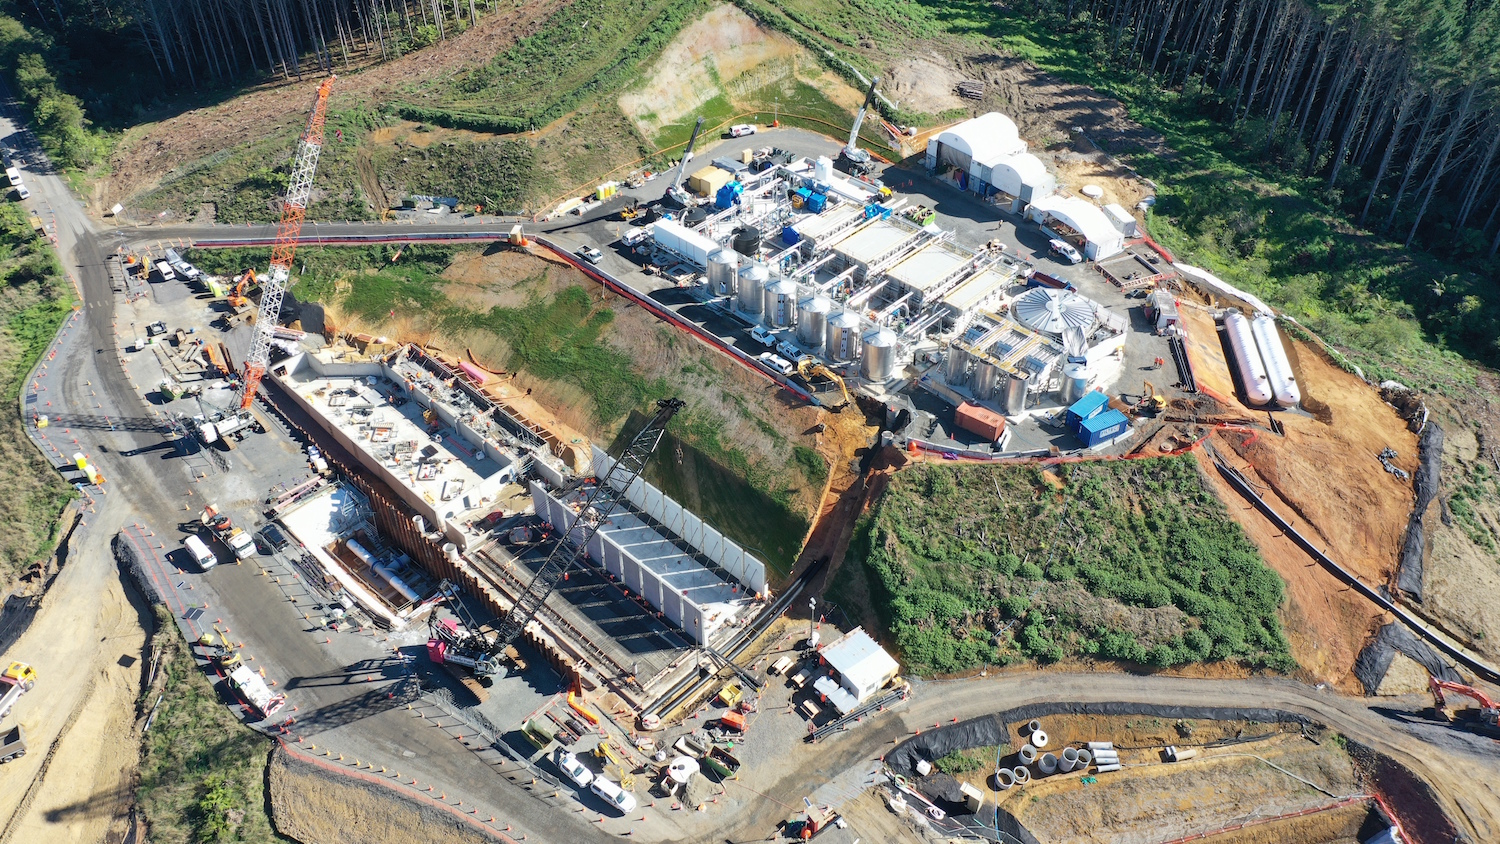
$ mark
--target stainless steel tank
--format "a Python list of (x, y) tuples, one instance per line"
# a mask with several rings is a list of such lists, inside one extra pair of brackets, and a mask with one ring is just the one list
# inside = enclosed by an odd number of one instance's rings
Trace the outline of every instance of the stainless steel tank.
[(736, 277), (740, 255), (730, 250), (720, 249), (709, 255), (707, 266), (707, 280), (712, 296), (732, 296), (736, 290)]
[(972, 373), (972, 391), (975, 398), (981, 401), (987, 401), (995, 397), (1002, 373), (1000, 369), (996, 364), (986, 361), (980, 361), (975, 366)]
[(1024, 413), (1028, 392), (1028, 382), (1023, 375), (1012, 373), (1006, 373), (1004, 380), (1004, 395), (1001, 403), (1007, 416), (1012, 416)]
[(828, 358), (836, 362), (848, 362), (858, 359), (861, 353), (860, 319), (855, 312), (843, 311), (829, 319), (827, 324), (825, 353)]
[(749, 314), (761, 314), (763, 305), (763, 292), (769, 277), (768, 269), (758, 264), (747, 264), (738, 270), (738, 309)]
[(968, 367), (971, 357), (969, 352), (955, 344), (950, 343), (943, 364), (943, 372), (946, 383), (952, 386), (961, 386), (968, 380)]
[(1058, 395), (1059, 404), (1065, 407), (1070, 406), (1081, 398), (1086, 391), (1088, 379), (1086, 365), (1079, 363), (1069, 363), (1063, 367)]
[(829, 314), (833, 305), (829, 298), (821, 295), (815, 295), (800, 300), (797, 309), (798, 313), (796, 335), (799, 344), (809, 351), (814, 351), (822, 347), (825, 341)]
[(797, 313), (797, 291), (796, 282), (783, 278), (766, 285), (763, 292), (763, 316), (768, 326), (776, 328), (788, 328), (795, 324)]
[(875, 382), (883, 382), (890, 379), (896, 371), (898, 347), (898, 338), (894, 333), (882, 328), (871, 331), (864, 335), (861, 363), (861, 374), (866, 379)]

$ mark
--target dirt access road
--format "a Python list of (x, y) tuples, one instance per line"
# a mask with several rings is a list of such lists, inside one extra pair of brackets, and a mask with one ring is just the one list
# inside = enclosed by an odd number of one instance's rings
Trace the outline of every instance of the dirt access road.
[[(1119, 701), (1173, 705), (1275, 708), (1303, 714), (1398, 761), (1432, 785), (1450, 818), (1476, 844), (1500, 838), (1500, 761), (1493, 740), (1453, 730), (1391, 709), (1391, 701), (1351, 698), (1286, 679), (1209, 680), (1120, 674), (1072, 674), (1020, 671), (967, 680), (918, 684), (908, 704), (855, 726), (852, 732), (811, 745), (800, 743), (774, 761), (776, 774), (741, 772), (743, 781), (755, 783), (756, 794), (765, 796), (731, 824), (721, 824), (714, 835), (733, 842), (760, 837), (822, 782), (828, 782), (882, 754), (916, 730), (1029, 704), (1056, 701), (1091, 702)], [(1407, 700), (1412, 710), (1420, 705), (1421, 697)], [(732, 780), (730, 790), (750, 788)]]

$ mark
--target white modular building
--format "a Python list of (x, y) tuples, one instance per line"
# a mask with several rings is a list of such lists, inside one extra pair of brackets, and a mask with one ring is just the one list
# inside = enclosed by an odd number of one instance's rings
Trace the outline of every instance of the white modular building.
[(862, 704), (899, 674), (899, 663), (860, 627), (857, 627), (822, 649), (820, 656), (839, 676), (839, 685)]

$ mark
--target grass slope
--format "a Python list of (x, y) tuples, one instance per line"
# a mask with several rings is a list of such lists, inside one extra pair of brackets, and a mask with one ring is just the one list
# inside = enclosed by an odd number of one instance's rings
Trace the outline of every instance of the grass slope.
[(265, 770), (272, 744), (263, 736), (243, 725), (230, 707), (226, 707), (196, 661), (170, 613), (159, 604), (155, 609), (157, 628), (150, 649), (161, 653), (156, 681), (142, 692), (139, 705), (144, 713), (162, 696), (151, 730), (144, 735), (137, 798), (150, 829), (150, 840), (158, 844), (259, 844), (289, 840), (275, 833), (268, 814), (265, 792)]
[(7, 516), (0, 520), (0, 582), (7, 582), (27, 566), (49, 554), (56, 541), (60, 512), (73, 494), (48, 461), (35, 448), (26, 435), (16, 406), (27, 376), (73, 308), (74, 298), (53, 253), (33, 231), (21, 206), (0, 201), (0, 303), (0, 400), (5, 410), (0, 411), (0, 463), (12, 467), (0, 492), (0, 512)]
[(868, 517), (851, 552), (864, 562), (878, 613), (893, 635), (907, 665), (919, 673), (950, 673), (1025, 659), (1051, 663), (1069, 656), (1093, 656), (1161, 667), (1219, 659), (1286, 671), (1294, 666), (1277, 615), (1284, 587), (1203, 482), (1194, 459), (1187, 457), (1069, 464), (1057, 468), (1060, 482), (1033, 466), (960, 466), (921, 463), (897, 474), (872, 517)]

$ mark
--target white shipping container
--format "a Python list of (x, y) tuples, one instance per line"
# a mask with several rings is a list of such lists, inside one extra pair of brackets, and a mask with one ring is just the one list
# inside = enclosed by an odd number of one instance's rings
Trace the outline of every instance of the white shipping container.
[(663, 248), (680, 255), (700, 268), (706, 269), (709, 254), (721, 248), (715, 241), (672, 220), (661, 220), (655, 224), (653, 235), (656, 243)]

